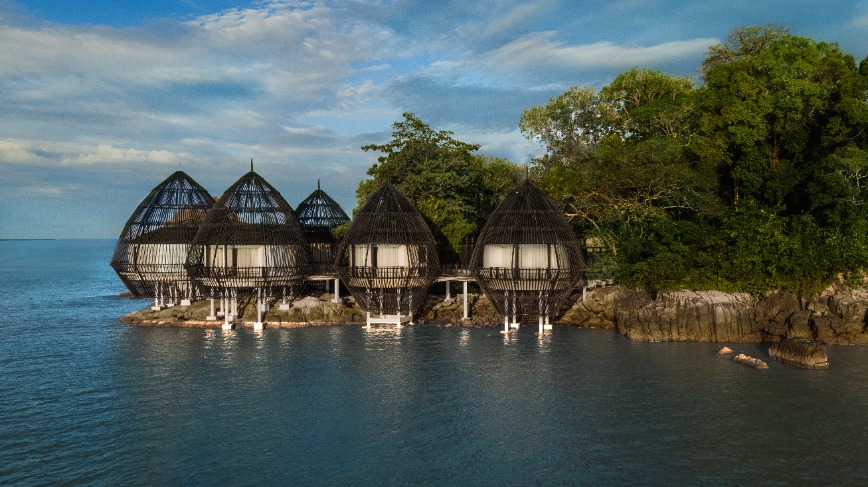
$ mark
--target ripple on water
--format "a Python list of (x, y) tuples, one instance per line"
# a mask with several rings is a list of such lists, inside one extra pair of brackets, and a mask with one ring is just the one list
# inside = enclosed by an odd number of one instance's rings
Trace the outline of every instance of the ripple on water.
[[(749, 370), (715, 354), (718, 344), (635, 344), (609, 331), (560, 329), (539, 337), (534, 325), (504, 336), (496, 330), (429, 327), (367, 328), (353, 325), (299, 329), (268, 329), (263, 332), (130, 327), (115, 320), (145, 303), (110, 297), (123, 290), (108, 265), (113, 241), (44, 243), (14, 248), (0, 241), (0, 296), (16, 296), (4, 317), (5, 332), (0, 338), (0, 485), (79, 483), (101, 485), (228, 484), (720, 484), (868, 484), (863, 452), (868, 424), (868, 348), (830, 347), (832, 366), (828, 371), (803, 371), (772, 362), (768, 371)], [(762, 345), (730, 345), (739, 351), (766, 359)]]

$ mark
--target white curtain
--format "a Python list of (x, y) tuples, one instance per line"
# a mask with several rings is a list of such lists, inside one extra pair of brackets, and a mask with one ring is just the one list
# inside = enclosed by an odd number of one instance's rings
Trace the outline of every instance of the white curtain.
[(184, 263), (186, 259), (186, 244), (140, 244), (132, 246), (130, 250), (131, 264), (145, 266), (158, 266), (147, 270), (152, 270), (156, 272), (168, 272), (173, 270), (172, 267)]
[(259, 257), (260, 251), (260, 247), (256, 246), (235, 246), (236, 258), (235, 266), (239, 268), (244, 268), (261, 267)]
[(544, 269), (549, 267), (549, 246), (544, 244), (523, 244), (518, 245), (519, 257), (519, 268), (524, 269)]
[(379, 244), (377, 250), (377, 267), (407, 267), (408, 257), (407, 247), (405, 245), (385, 244)]
[(512, 245), (504, 244), (489, 244), (484, 247), (483, 258), (483, 267), (506, 268), (512, 268)]
[(372, 266), (373, 259), (371, 245), (365, 244), (358, 245), (353, 245), (352, 263), (351, 264), (352, 267), (368, 267)]

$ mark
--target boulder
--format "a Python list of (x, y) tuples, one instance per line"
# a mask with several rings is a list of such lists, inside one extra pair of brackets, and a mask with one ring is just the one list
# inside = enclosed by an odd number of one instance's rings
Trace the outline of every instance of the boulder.
[(786, 339), (770, 347), (769, 352), (770, 357), (780, 362), (808, 369), (826, 369), (829, 367), (828, 356), (826, 346), (816, 341), (807, 339)]
[(740, 353), (731, 359), (736, 362), (753, 368), (762, 369), (769, 369), (768, 365), (763, 361), (759, 359)]

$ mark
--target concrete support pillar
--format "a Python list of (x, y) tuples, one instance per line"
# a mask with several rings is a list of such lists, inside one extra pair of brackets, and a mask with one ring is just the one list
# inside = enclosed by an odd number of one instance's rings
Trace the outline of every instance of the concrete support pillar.
[[(225, 330), (231, 330), (233, 326), (230, 322), (230, 313), (224, 307), (224, 322), (222, 325), (222, 329)], [(224, 298), (224, 302), (227, 301), (227, 298)]]
[(257, 289), (257, 320), (253, 326), (254, 330), (262, 330), (263, 328), (262, 318), (263, 304), (263, 294), (262, 289)]
[(445, 281), (446, 299), (451, 299), (451, 290), (450, 281), (446, 280), (448, 281)]
[(154, 299), (154, 304), (151, 308), (151, 310), (158, 311), (161, 309), (161, 308), (159, 304), (159, 299), (160, 298), (156, 297)]
[(371, 327), (371, 318), (370, 311), (368, 311), (366, 312), (366, 316), (367, 322), (366, 327), (369, 328)]
[(340, 299), (339, 290), (340, 290), (339, 283), (339, 279), (335, 277), (334, 282), (334, 297), (332, 300), (333, 303), (340, 303)]
[(463, 285), (463, 319), (467, 320), (469, 318), (468, 301), (468, 282), (464, 280)]
[(508, 315), (504, 317), (504, 328), (503, 333), (508, 333), (510, 329), (509, 326), (509, 319)]
[(582, 300), (585, 301), (586, 301), (587, 297), (587, 285), (584, 285), (583, 288)]
[(213, 295), (212, 295), (210, 299), (210, 312), (208, 316), (207, 315), (206, 320), (213, 321), (217, 319), (217, 317), (215, 313), (215, 301)]
[(542, 315), (540, 315), (539, 318), (539, 334), (540, 334), (544, 333), (544, 319)]

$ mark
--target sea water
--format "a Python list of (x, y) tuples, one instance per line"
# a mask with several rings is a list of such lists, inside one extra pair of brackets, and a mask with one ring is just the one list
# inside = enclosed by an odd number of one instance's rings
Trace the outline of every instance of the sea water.
[(0, 241), (0, 484), (5, 485), (371, 485), (444, 484), (449, 485), (606, 484), (629, 485), (740, 484), (745, 485), (868, 484), (868, 347), (830, 347), (830, 370), (801, 370), (768, 360), (765, 345), (729, 345), (736, 350), (769, 361), (770, 370), (749, 369), (714, 353), (722, 344), (633, 343), (612, 331), (559, 328), (540, 338), (532, 325), (505, 336), (494, 329), (461, 329), (424, 325), (365, 329), (357, 325), (236, 331), (135, 327), (116, 319), (149, 303), (117, 296), (124, 288), (109, 266), (114, 240)]

